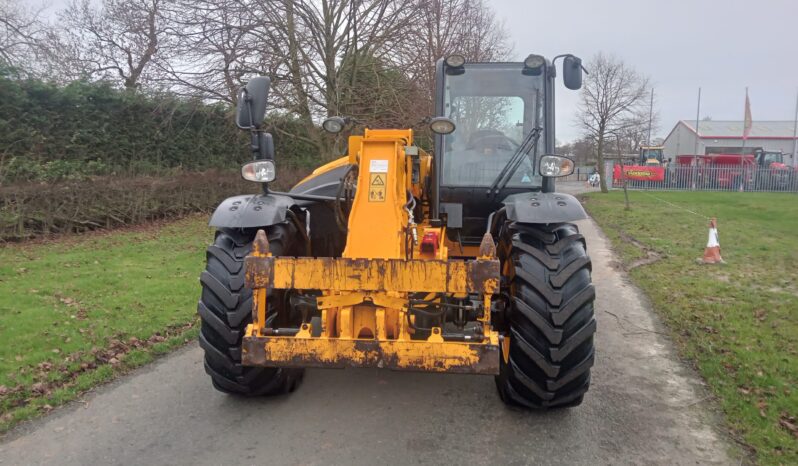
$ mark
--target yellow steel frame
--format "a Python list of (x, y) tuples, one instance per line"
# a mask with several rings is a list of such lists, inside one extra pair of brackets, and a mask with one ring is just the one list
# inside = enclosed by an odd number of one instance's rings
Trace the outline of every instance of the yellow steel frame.
[[(246, 258), (246, 282), (253, 290), (253, 322), (247, 327), (242, 345), (243, 365), (341, 367), (346, 365), (429, 371), (496, 374), (499, 366), (499, 335), (490, 325), (491, 296), (498, 290), (500, 270), (492, 238), (487, 234), (479, 250), (458, 248), (459, 256), (472, 256), (474, 260), (449, 260), (449, 247), (443, 227), (434, 227), (426, 223), (414, 225), (406, 208), (408, 191), (420, 197), (423, 190), (422, 181), (430, 171), (430, 156), (422, 151), (408, 149), (412, 144), (412, 130), (366, 130), (365, 135), (350, 137), (348, 162), (359, 164), (358, 187), (349, 218), (347, 244), (342, 258), (272, 257), (265, 233), (259, 230), (250, 256)], [(483, 312), (478, 319), (482, 327), (482, 335), (459, 341), (445, 340), (443, 329), (434, 326), (426, 339), (414, 338), (414, 317), (408, 311), (410, 293), (441, 293), (461, 297), (476, 294), (481, 296)], [(322, 291), (316, 303), (321, 315), (320, 329), (304, 322), (296, 335), (283, 335), (265, 327), (268, 288)], [(432, 252), (422, 250), (418, 241), (408, 246), (409, 228), (414, 228), (417, 238), (432, 232), (439, 242)], [(424, 176), (413, 178), (413, 166)]]
[(279, 289), (312, 289), (346, 291), (440, 292), (461, 294), (470, 293), (483, 293), (492, 294), (498, 288), (498, 260), (482, 258), (470, 261), (457, 260), (391, 259), (312, 258), (306, 257), (260, 257), (253, 255), (245, 259), (247, 280), (255, 288), (270, 286)]

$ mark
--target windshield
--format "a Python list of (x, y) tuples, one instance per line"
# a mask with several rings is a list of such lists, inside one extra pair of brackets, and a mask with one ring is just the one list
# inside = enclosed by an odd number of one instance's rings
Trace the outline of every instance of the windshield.
[(663, 151), (662, 149), (642, 149), (642, 159), (654, 159), (662, 161)]
[(764, 162), (762, 162), (766, 164), (777, 163), (783, 163), (783, 158), (781, 153), (777, 152), (765, 152), (764, 155)]
[[(456, 123), (456, 129), (452, 134), (445, 136), (442, 165), (442, 184), (448, 186), (490, 186), (516, 151), (526, 135), (535, 127), (543, 125), (543, 77), (524, 75), (522, 64), (468, 64), (462, 74), (450, 74), (446, 76), (444, 106), (445, 114)], [(529, 188), (542, 186), (542, 177), (538, 176), (530, 156), (525, 158), (506, 186), (516, 188)], [(542, 136), (538, 142), (538, 154), (542, 153), (545, 144)]]

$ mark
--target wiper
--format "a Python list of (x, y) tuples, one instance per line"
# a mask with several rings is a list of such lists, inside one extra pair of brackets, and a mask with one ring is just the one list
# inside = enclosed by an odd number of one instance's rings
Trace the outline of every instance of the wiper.
[(508, 161), (492, 184), (486, 193), (496, 195), (503, 189), (513, 176), (524, 159), (534, 147), (536, 148), (542, 131), (542, 127), (533, 127), (523, 140), (515, 152)]

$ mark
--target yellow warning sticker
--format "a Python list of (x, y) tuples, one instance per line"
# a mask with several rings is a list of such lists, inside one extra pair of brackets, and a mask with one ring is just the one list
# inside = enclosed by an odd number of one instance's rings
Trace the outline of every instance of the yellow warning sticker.
[(368, 202), (384, 202), (386, 198), (386, 173), (370, 173), (369, 193)]

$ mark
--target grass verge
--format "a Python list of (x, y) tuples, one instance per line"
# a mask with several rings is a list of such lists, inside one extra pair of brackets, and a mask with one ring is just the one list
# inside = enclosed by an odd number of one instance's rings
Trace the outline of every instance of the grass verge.
[(204, 262), (203, 251), (212, 237), (205, 215), (189, 217), (176, 222), (108, 233), (97, 233), (29, 244), (13, 244), (0, 248), (0, 344), (0, 432), (4, 433), (13, 426), (75, 398), (81, 393), (193, 339), (197, 334), (196, 301), (199, 295), (198, 277)]
[[(609, 194), (594, 193), (585, 196), (585, 206), (610, 239), (633, 279), (646, 293), (671, 330), (682, 355), (694, 363), (711, 388), (725, 414), (732, 436), (750, 449), (761, 464), (798, 464), (798, 297), (798, 197), (791, 194), (685, 192), (630, 192), (631, 210), (624, 210), (623, 193), (615, 191)], [(707, 220), (700, 215), (718, 218), (720, 243), (725, 264), (712, 266), (697, 263), (707, 242)]]

